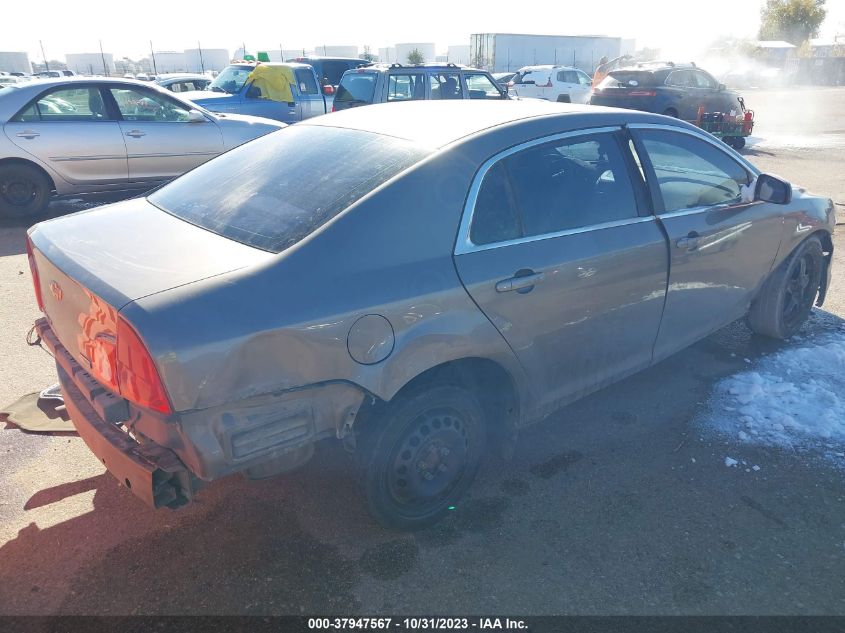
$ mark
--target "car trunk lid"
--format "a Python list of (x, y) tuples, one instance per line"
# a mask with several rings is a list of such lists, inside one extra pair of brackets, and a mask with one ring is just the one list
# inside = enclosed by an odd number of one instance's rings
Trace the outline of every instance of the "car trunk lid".
[(131, 301), (179, 286), (248, 266), (256, 265), (271, 258), (271, 254), (228, 239), (190, 224), (156, 208), (144, 199), (135, 199), (77, 214), (61, 221), (40, 223), (31, 229), (32, 255), (45, 314), (55, 334), (76, 360), (85, 366), (91, 365), (84, 351), (85, 343), (98, 335), (98, 314), (111, 313), (109, 319)]

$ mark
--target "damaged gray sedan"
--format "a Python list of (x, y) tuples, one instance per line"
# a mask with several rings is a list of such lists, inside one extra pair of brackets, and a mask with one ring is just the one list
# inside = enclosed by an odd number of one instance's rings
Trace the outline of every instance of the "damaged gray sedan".
[(356, 456), (370, 512), (384, 525), (402, 529), (422, 528), (442, 517), (470, 485), (489, 446), (513, 441), (519, 429), (573, 400), (641, 370), (744, 315), (758, 334), (787, 338), (799, 329), (814, 303), (821, 304), (829, 282), (834, 214), (832, 203), (756, 170), (744, 157), (687, 123), (647, 113), (531, 102), (466, 102), (379, 104), (309, 120), (235, 149), (147, 196), (38, 224), (28, 233), (30, 261), (42, 317), (35, 327), (54, 355), (68, 411), (81, 437), (116, 478), (150, 506), (175, 508), (188, 502), (203, 484), (236, 472), (267, 478), (308, 461), (318, 439), (337, 438)]

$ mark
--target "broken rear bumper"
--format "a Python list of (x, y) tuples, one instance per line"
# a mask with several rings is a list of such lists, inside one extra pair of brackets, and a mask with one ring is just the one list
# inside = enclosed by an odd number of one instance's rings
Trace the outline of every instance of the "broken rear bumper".
[(36, 330), (42, 341), (55, 357), (66, 408), (77, 431), (94, 454), (119, 481), (150, 506), (176, 508), (189, 502), (192, 495), (192, 475), (174, 452), (154, 443), (140, 443), (120, 427), (119, 423), (126, 421), (129, 416), (128, 406), (125, 400), (107, 390), (98, 383), (75, 361), (53, 333), (45, 318), (36, 321)]

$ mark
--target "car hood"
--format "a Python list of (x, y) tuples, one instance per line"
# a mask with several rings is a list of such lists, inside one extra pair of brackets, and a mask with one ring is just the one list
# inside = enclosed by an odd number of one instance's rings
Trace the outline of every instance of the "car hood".
[[(228, 239), (193, 225), (159, 209), (143, 198), (136, 198), (40, 223), (30, 229), (30, 237), (39, 257), (45, 257), (50, 265), (118, 310), (134, 300), (203, 279), (267, 261), (273, 255)], [(50, 280), (48, 275), (40, 280), (49, 286)]]

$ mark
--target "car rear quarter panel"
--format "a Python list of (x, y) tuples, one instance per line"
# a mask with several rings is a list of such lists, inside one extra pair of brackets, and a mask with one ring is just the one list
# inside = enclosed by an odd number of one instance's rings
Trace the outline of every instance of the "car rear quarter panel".
[[(125, 316), (143, 333), (156, 359), (176, 411), (205, 409), (263, 394), (336, 381), (346, 381), (380, 398), (389, 400), (409, 381), (427, 369), (458, 358), (479, 357), (495, 360), (509, 372), (521, 391), (525, 388), (521, 368), (504, 340), (465, 292), (454, 268), (452, 254), (464, 200), (477, 163), (459, 151), (447, 151), (434, 156), (367, 197), (302, 242), (260, 267), (224, 275), (141, 299), (124, 309)], [(392, 354), (372, 366), (358, 363), (349, 354), (347, 340), (352, 324), (368, 313), (388, 319), (395, 338)]]

